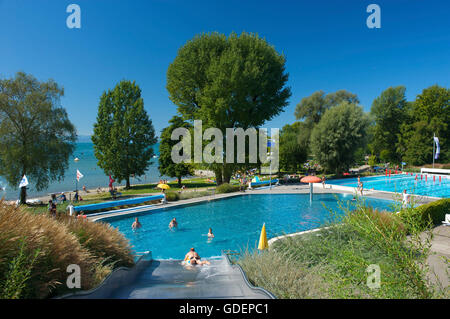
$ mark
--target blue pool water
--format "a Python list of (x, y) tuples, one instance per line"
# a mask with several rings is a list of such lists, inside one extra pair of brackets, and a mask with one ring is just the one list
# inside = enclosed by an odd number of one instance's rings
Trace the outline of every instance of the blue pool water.
[[(130, 240), (136, 252), (151, 251), (154, 259), (183, 259), (189, 248), (194, 247), (201, 257), (208, 257), (219, 256), (222, 250), (230, 249), (237, 250), (256, 247), (263, 223), (266, 223), (267, 235), (269, 239), (278, 235), (312, 229), (322, 225), (332, 218), (333, 214), (326, 208), (331, 209), (342, 215), (338, 207), (338, 200), (342, 201), (348, 205), (355, 205), (351, 200), (353, 195), (343, 194), (315, 194), (311, 205), (308, 194), (251, 194), (182, 207), (167, 208), (143, 214), (138, 216), (143, 228), (133, 231), (131, 227), (135, 216), (110, 218), (105, 221), (116, 227)], [(374, 207), (391, 210), (392, 201), (367, 198), (366, 203)], [(168, 225), (174, 216), (180, 225), (176, 231), (169, 230)], [(206, 235), (210, 226), (216, 238), (209, 241)]]
[[(434, 182), (432, 176), (428, 176), (427, 181), (424, 174), (422, 180), (419, 173), (416, 181), (415, 176), (398, 174), (397, 175), (385, 176), (361, 177), (364, 189), (370, 189), (374, 188), (376, 190), (401, 193), (406, 188), (408, 193), (413, 194), (427, 196), (447, 198), (450, 197), (450, 176), (442, 176), (440, 183), (437, 175)], [(346, 179), (328, 180), (327, 184), (339, 185), (353, 187), (357, 187), (357, 178), (348, 178)]]

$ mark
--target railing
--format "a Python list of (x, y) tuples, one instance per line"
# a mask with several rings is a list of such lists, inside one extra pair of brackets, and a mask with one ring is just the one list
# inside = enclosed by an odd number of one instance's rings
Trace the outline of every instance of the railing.
[(276, 297), (270, 292), (263, 288), (253, 286), (248, 280), (247, 276), (245, 272), (239, 264), (233, 263), (231, 261), (229, 256), (232, 255), (240, 255), (240, 253), (236, 251), (230, 250), (222, 250), (222, 255), (225, 259), (230, 267), (235, 268), (236, 268), (240, 271), (246, 285), (252, 290), (254, 290), (262, 292), (262, 293), (267, 295), (268, 297), (272, 299), (276, 299)]
[(130, 268), (126, 267), (120, 267), (113, 270), (103, 281), (99, 286), (90, 290), (76, 292), (63, 295), (64, 296), (55, 297), (55, 299), (109, 299), (115, 290), (121, 286), (134, 281), (144, 268), (145, 269), (152, 261), (152, 255), (150, 251), (136, 253), (136, 256), (139, 257), (134, 267)]

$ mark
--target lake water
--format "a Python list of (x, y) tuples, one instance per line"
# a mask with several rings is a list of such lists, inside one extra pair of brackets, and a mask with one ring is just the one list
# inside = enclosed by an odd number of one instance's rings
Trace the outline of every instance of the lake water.
[[(75, 151), (69, 161), (69, 167), (63, 180), (59, 182), (54, 182), (49, 185), (48, 189), (39, 192), (34, 189), (32, 179), (28, 177), (30, 185), (27, 191), (29, 198), (47, 195), (51, 193), (76, 190), (76, 174), (77, 168), (84, 176), (77, 185), (80, 190), (84, 184), (89, 189), (100, 187), (108, 187), (109, 182), (109, 178), (102, 169), (97, 166), (97, 160), (94, 155), (93, 143), (84, 142), (82, 143), (77, 143)], [(130, 184), (151, 183), (159, 181), (160, 177), (158, 166), (158, 158), (153, 158), (152, 163), (144, 176), (139, 179), (131, 177)], [(0, 197), (5, 197), (6, 200), (14, 200), (19, 198), (19, 189), (13, 189), (8, 185), (2, 177), (0, 177), (0, 187), (7, 189), (0, 192)], [(153, 146), (155, 155), (159, 156), (159, 142)], [(125, 185), (125, 180), (121, 183), (115, 183), (116, 186)], [(78, 162), (73, 161), (75, 158), (79, 158)], [(164, 179), (170, 179), (165, 176)]]

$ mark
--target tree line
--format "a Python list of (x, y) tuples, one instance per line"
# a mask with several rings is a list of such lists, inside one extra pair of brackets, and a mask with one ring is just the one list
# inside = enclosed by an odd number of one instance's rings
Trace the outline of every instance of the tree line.
[(371, 155), (373, 162), (377, 160), (397, 164), (404, 162), (410, 165), (423, 165), (433, 162), (433, 135), (438, 136), (441, 147), (441, 152), (438, 162), (447, 163), (450, 159), (449, 139), (450, 129), (448, 125), (450, 118), (450, 89), (434, 85), (423, 90), (414, 101), (407, 101), (404, 86), (390, 87), (385, 90), (373, 101), (370, 112), (365, 113), (356, 95), (344, 90), (326, 94), (322, 90), (302, 99), (295, 109), (295, 117), (300, 121), (284, 126), (279, 138), (283, 141), (280, 152), (282, 169), (289, 171), (298, 170), (308, 157), (316, 159), (327, 172), (342, 173), (351, 166), (363, 161), (366, 154)]
[[(227, 128), (258, 129), (285, 110), (292, 91), (287, 85), (286, 58), (264, 39), (255, 34), (245, 33), (238, 35), (234, 32), (228, 36), (218, 33), (205, 33), (196, 36), (180, 48), (176, 57), (167, 70), (167, 89), (170, 99), (177, 108), (177, 114), (161, 132), (159, 170), (161, 174), (178, 178), (180, 185), (182, 177), (192, 174), (194, 168), (210, 169), (215, 173), (217, 184), (229, 182), (233, 173), (255, 166), (247, 163), (181, 163), (175, 164), (171, 159), (171, 151), (176, 142), (171, 140), (172, 131), (180, 126), (191, 130), (193, 120), (202, 120), (203, 131), (213, 127), (223, 131)], [(450, 89), (435, 85), (423, 90), (414, 101), (406, 101), (404, 86), (387, 88), (374, 100), (370, 112), (365, 113), (356, 94), (343, 90), (326, 94), (322, 90), (302, 99), (295, 109), (296, 122), (283, 127), (280, 133), (280, 168), (287, 171), (298, 171), (308, 158), (315, 158), (326, 171), (339, 173), (347, 169), (367, 153), (396, 164), (405, 161), (415, 166), (431, 162), (433, 133), (440, 138), (442, 150), (439, 162), (450, 160), (449, 112)], [(17, 187), (22, 176), (27, 174), (37, 190), (43, 190), (52, 182), (63, 179), (75, 147), (76, 130), (59, 101), (65, 90), (51, 79), (42, 83), (31, 75), (19, 72), (13, 78), (0, 80), (0, 173), (12, 187)], [(143, 175), (148, 168), (154, 155), (152, 147), (157, 141), (153, 124), (145, 108), (140, 88), (134, 81), (124, 80), (101, 94), (92, 140), (98, 164), (106, 174), (130, 187), (130, 177)], [(26, 202), (26, 188), (21, 188), (21, 203)]]

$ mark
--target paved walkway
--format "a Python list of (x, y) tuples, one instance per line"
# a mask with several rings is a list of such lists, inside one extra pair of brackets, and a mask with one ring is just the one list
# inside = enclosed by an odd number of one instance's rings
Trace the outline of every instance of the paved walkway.
[(430, 266), (430, 270), (437, 276), (430, 276), (431, 280), (436, 284), (440, 282), (443, 288), (448, 288), (450, 284), (450, 226), (441, 225), (433, 229), (433, 239), (431, 245), (431, 254), (428, 259), (428, 265)]

